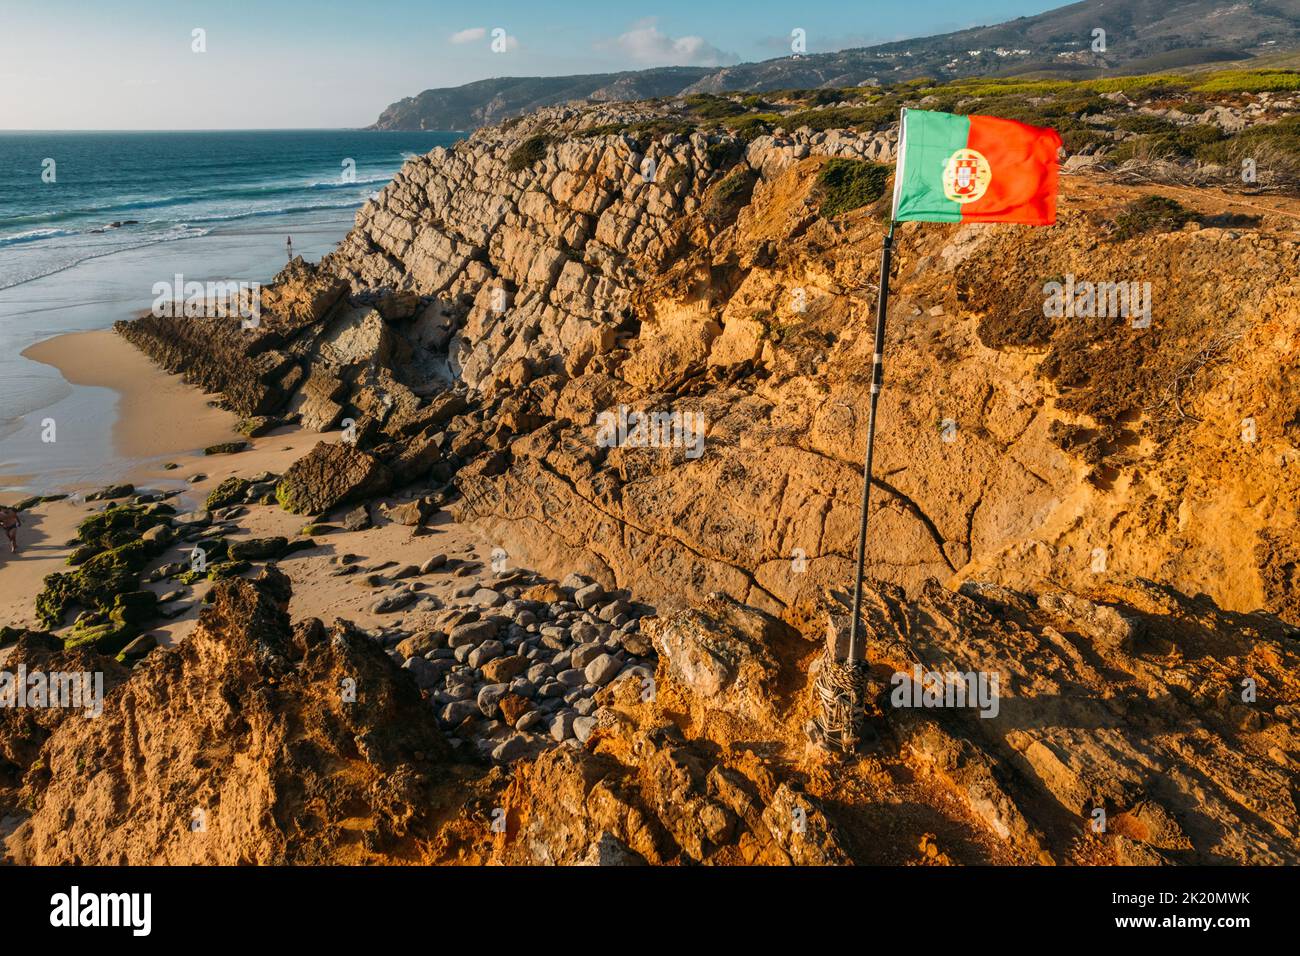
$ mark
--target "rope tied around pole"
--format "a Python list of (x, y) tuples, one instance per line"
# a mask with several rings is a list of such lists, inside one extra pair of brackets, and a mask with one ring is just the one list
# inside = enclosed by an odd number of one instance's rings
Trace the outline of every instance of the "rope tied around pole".
[(846, 753), (854, 753), (862, 737), (866, 683), (864, 671), (860, 664), (835, 659), (831, 650), (827, 648), (824, 653), (814, 687), (821, 706), (821, 713), (816, 722), (824, 740)]

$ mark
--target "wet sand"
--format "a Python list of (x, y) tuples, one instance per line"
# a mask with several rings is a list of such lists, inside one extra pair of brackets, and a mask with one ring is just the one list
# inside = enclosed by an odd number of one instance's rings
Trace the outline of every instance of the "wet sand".
[[(84, 494), (118, 481), (129, 481), (140, 491), (180, 491), (170, 502), (180, 512), (201, 508), (209, 492), (230, 475), (249, 477), (264, 471), (280, 474), (320, 441), (338, 441), (338, 436), (285, 427), (252, 441), (247, 451), (206, 457), (201, 448), (237, 437), (234, 414), (209, 406), (208, 397), (152, 365), (143, 354), (109, 330), (59, 336), (28, 349), (30, 358), (56, 367), (68, 382), (102, 391), (116, 403), (116, 416), (99, 478), (72, 487), (41, 488), (41, 493), (72, 492), (68, 499), (40, 504), (22, 513), (18, 555), (9, 555), (7, 542), (0, 541), (0, 625), (38, 627), (33, 604), (47, 574), (65, 571), (78, 523), (107, 503), (84, 501)], [(318, 616), (327, 623), (340, 616), (362, 625), (420, 626), (403, 613), (379, 616), (369, 610), (380, 590), (358, 585), (364, 574), (337, 575), (336, 555), (355, 554), (358, 569), (390, 563), (419, 565), (437, 552), (488, 565), (493, 546), (440, 511), (422, 534), (386, 520), (376, 502), (373, 527), (359, 532), (340, 531), (316, 538), (318, 548), (289, 555), (280, 565), (294, 583), (292, 616)], [(310, 519), (270, 505), (247, 505), (229, 539), (282, 535), (292, 540)], [(188, 587), (166, 580), (145, 586), (158, 592), (182, 591), (168, 609), (185, 611), (149, 629), (166, 646), (192, 631), (208, 582)], [(419, 578), (428, 593), (445, 601), (467, 580), (448, 570)], [(150, 562), (145, 571), (175, 561), (188, 562), (189, 545), (176, 544)], [(76, 421), (57, 421), (58, 445), (78, 437)], [(12, 504), (24, 495), (11, 492), (0, 496), (0, 501)]]
[[(177, 455), (238, 437), (233, 429), (239, 419), (232, 413), (209, 405), (209, 397), (184, 382), (181, 376), (165, 373), (127, 341), (109, 329), (60, 335), (31, 346), (22, 353), (27, 358), (56, 368), (69, 384), (110, 389), (116, 394), (116, 419), (111, 431), (112, 452), (120, 467), (130, 473), (168, 455)], [(64, 422), (55, 417), (58, 442), (85, 440), (85, 422), (74, 417)], [(93, 417), (93, 426), (102, 428), (100, 416)]]

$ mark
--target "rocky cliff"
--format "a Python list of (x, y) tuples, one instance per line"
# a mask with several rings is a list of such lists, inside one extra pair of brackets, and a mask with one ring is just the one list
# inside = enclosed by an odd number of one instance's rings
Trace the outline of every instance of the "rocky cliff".
[[(658, 654), (657, 694), (620, 680), (601, 690), (585, 738), (474, 778), (473, 798), (417, 841), (396, 823), (393, 855), (481, 862), (977, 862), (1293, 862), (1297, 859), (1295, 785), (1300, 419), (1297, 202), (1283, 193), (1134, 185), (1100, 167), (1064, 180), (1056, 227), (905, 225), (898, 229), (868, 566), (874, 743), (865, 758), (836, 763), (815, 747), (813, 673), (853, 562), (882, 217), (894, 131), (687, 128), (663, 105), (548, 109), (408, 162), (320, 266), (295, 262), (264, 299), (265, 328), (195, 336), (151, 317), (122, 332), (247, 412), (291, 416), (340, 440), (323, 442), (279, 480), (282, 506), (314, 515), (414, 482), (441, 486), (434, 497), (524, 565), (557, 577), (572, 569), (653, 602), (660, 612), (642, 626)], [(1000, 714), (900, 708), (889, 699), (891, 677), (913, 668), (999, 675)], [(1136, 283), (1133, 314), (1047, 308), (1051, 287)], [(31, 825), (33, 852), (59, 859), (57, 823), (82, 799), (55, 777)], [(302, 839), (268, 818), (256, 859), (302, 858)], [(267, 609), (285, 665), (307, 679), (294, 629)], [(199, 670), (204, 656), (235, 662), (206, 637), (180, 657)], [(55, 732), (49, 752), (73, 754), (75, 727)], [(1277, 102), (1264, 99), (1251, 123), (1278, 122)], [(121, 850), (135, 860), (163, 852), (144, 843)], [(337, 844), (312, 839), (313, 851), (340, 860)], [(346, 741), (323, 741), (322, 762)], [(505, 830), (483, 823), (497, 809)]]

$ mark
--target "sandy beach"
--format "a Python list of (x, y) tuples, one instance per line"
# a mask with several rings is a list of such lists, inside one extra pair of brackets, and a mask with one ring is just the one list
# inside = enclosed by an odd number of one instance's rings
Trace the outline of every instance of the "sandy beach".
[[(180, 512), (202, 508), (208, 493), (227, 477), (282, 472), (318, 442), (338, 439), (288, 426), (251, 441), (249, 449), (235, 454), (203, 455), (203, 447), (237, 438), (235, 415), (209, 404), (210, 398), (159, 368), (110, 330), (62, 335), (31, 347), (27, 357), (56, 367), (69, 383), (110, 391), (118, 408), (110, 442), (119, 462), (126, 462), (123, 478), (141, 492), (180, 492), (169, 502)], [(317, 539), (319, 547), (291, 555), (280, 565), (294, 582), (293, 617), (316, 616), (328, 622), (340, 616), (367, 627), (381, 622), (369, 609), (380, 589), (357, 585), (366, 574), (337, 575), (336, 557), (347, 553), (360, 571), (381, 565), (419, 565), (438, 552), (486, 565), (493, 546), (440, 512), (420, 534), (384, 518), (381, 507), (373, 507), (374, 526), (359, 532), (339, 531)], [(39, 627), (33, 605), (47, 575), (66, 570), (78, 524), (106, 503), (84, 501), (84, 495), (107, 484), (108, 480), (82, 486), (42, 489), (44, 494), (69, 493), (69, 497), (23, 510), (17, 555), (0, 550), (0, 625)], [(184, 637), (192, 629), (210, 582), (180, 587), (166, 580), (144, 585), (160, 593), (183, 591), (167, 608), (177, 616), (149, 630), (164, 647)], [(292, 541), (309, 519), (272, 505), (246, 505), (229, 540), (283, 535)], [(465, 580), (455, 576), (453, 567), (424, 581), (429, 593), (444, 600)], [(177, 544), (155, 558), (146, 569), (189, 559), (189, 545)], [(75, 434), (76, 423), (59, 423), (58, 441)], [(405, 615), (385, 615), (383, 624), (398, 625)], [(379, 504), (402, 500), (390, 497)]]

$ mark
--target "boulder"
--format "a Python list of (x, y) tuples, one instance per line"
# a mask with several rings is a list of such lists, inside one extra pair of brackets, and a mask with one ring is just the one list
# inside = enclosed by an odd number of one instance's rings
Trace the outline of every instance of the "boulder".
[(320, 442), (313, 450), (290, 466), (278, 483), (276, 490), (277, 500), (284, 509), (295, 513), (318, 514), (344, 504), (381, 494), (389, 488), (392, 474), (384, 464), (372, 455), (349, 444)]

